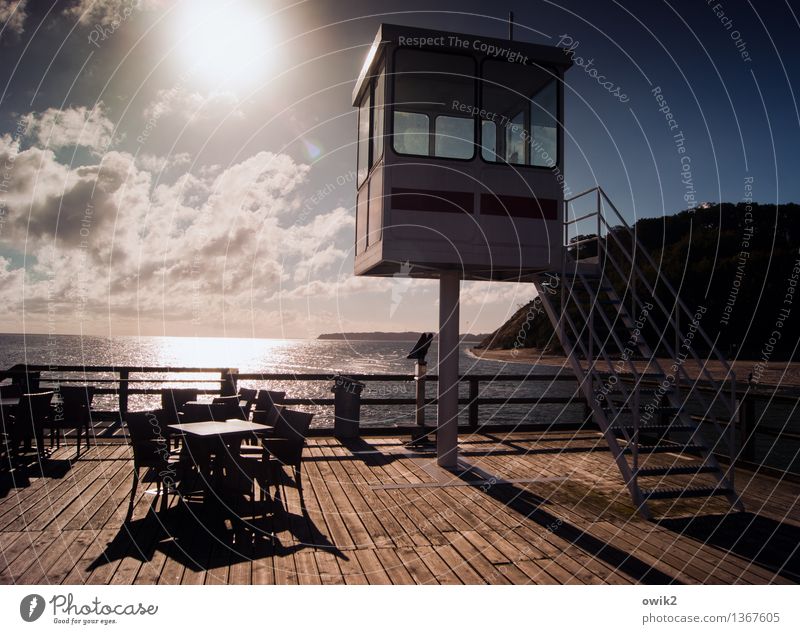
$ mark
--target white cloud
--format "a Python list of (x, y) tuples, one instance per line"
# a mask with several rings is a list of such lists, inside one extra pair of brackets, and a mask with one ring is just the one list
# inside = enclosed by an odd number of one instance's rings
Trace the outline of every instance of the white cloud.
[(106, 27), (121, 23), (130, 18), (135, 12), (155, 10), (168, 4), (168, 0), (78, 0), (63, 11), (65, 16), (77, 19), (82, 25), (98, 25)]
[[(23, 314), (27, 330), (47, 328), (48, 319), (56, 314), (59, 330), (84, 328), (95, 332), (112, 322), (116, 331), (170, 332), (174, 334), (250, 334), (268, 335), (300, 328), (299, 322), (283, 323), (279, 317), (284, 310), (279, 301), (281, 285), (291, 291), (296, 283), (285, 286), (285, 279), (304, 267), (309, 273), (303, 280), (327, 278), (347, 254), (335, 241), (352, 235), (352, 218), (341, 208), (307, 219), (293, 215), (299, 207), (298, 190), (304, 183), (309, 166), (296, 163), (288, 156), (262, 152), (227, 167), (182, 174), (170, 182), (155, 182), (162, 159), (153, 156), (139, 157), (112, 150), (95, 163), (75, 168), (60, 163), (54, 151), (36, 146), (21, 150), (8, 135), (0, 137), (0, 164), (12, 164), (12, 186), (4, 198), (6, 213), (0, 243), (0, 319), (16, 325)], [(8, 258), (8, 252), (24, 253), (28, 264), (27, 272)]]
[(26, 7), (28, 0), (0, 0), (0, 39), (8, 34), (18, 36), (23, 32), (25, 21), (27, 17)]
[(36, 141), (40, 146), (56, 150), (67, 147), (85, 147), (98, 154), (108, 149), (114, 140), (114, 124), (108, 119), (103, 103), (99, 101), (93, 109), (82, 106), (63, 109), (50, 108), (41, 113), (31, 113), (25, 116), (26, 135)]
[(137, 155), (136, 160), (137, 166), (143, 170), (159, 174), (166, 171), (185, 166), (191, 163), (192, 159), (191, 154), (184, 152), (163, 156), (157, 156), (153, 154), (145, 153)]
[(240, 107), (239, 99), (234, 93), (226, 91), (216, 91), (205, 94), (186, 91), (181, 85), (170, 89), (162, 89), (157, 92), (155, 97), (145, 109), (143, 113), (144, 118), (148, 120), (158, 120), (164, 117), (174, 117), (182, 122), (195, 123), (210, 121), (217, 122), (227, 118), (234, 119), (241, 119), (244, 115)]

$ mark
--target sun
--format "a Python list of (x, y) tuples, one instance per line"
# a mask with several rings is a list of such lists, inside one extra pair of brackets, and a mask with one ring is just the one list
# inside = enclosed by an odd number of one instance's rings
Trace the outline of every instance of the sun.
[(175, 49), (183, 73), (188, 73), (196, 82), (223, 89), (232, 89), (257, 82), (262, 76), (270, 58), (269, 52), (273, 45), (268, 28), (268, 17), (264, 10), (265, 5), (254, 0), (184, 0), (177, 16), (175, 32)]

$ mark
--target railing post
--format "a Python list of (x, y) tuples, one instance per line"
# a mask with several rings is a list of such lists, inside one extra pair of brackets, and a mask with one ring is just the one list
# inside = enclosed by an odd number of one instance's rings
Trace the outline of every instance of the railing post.
[(118, 392), (119, 404), (119, 411), (121, 420), (125, 420), (127, 416), (128, 410), (129, 382), (129, 370), (119, 370), (119, 388)]
[(468, 414), (469, 422), (469, 427), (474, 430), (478, 428), (479, 406), (478, 402), (479, 388), (479, 381), (474, 378), (470, 378), (469, 383), (469, 410)]
[(415, 409), (415, 421), (417, 426), (424, 429), (425, 423), (426, 380), (427, 370), (427, 363), (423, 361), (417, 360), (415, 367), (415, 398), (416, 402)]
[(221, 372), (220, 396), (232, 396), (238, 394), (238, 374), (239, 372), (237, 368), (229, 368)]

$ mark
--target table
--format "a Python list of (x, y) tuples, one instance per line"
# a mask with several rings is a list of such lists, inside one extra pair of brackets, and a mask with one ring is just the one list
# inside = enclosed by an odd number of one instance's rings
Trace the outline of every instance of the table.
[[(224, 422), (214, 421), (206, 421), (172, 424), (167, 427), (182, 434), (189, 452), (202, 475), (208, 492), (210, 492), (212, 474), (218, 479), (226, 466), (233, 472), (240, 454), (241, 440), (250, 435), (270, 431), (274, 427), (237, 419), (232, 419)], [(219, 463), (216, 469), (212, 469), (211, 454), (214, 454)]]
[(244, 437), (252, 433), (263, 433), (272, 429), (273, 427), (253, 422), (236, 419), (232, 419), (224, 422), (214, 421), (207, 421), (188, 423), (180, 423), (167, 426), (184, 434), (188, 434), (200, 437), (218, 436), (223, 437), (240, 436)]

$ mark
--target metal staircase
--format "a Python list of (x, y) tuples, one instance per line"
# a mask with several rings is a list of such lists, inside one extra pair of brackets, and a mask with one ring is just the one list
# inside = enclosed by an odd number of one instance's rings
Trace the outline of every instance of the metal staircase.
[[(727, 453), (732, 466), (735, 456), (736, 380), (731, 367), (700, 326), (705, 308), (688, 309), (603, 190), (597, 186), (566, 201), (562, 270), (547, 272), (534, 281), (543, 307), (553, 325), (581, 389), (606, 440), (639, 513), (646, 518), (652, 517), (651, 501), (672, 500), (667, 512), (681, 499), (725, 496), (735, 508), (743, 508), (734, 488), (734, 468), (723, 469), (714, 453)], [(589, 211), (575, 216), (575, 206), (591, 204)], [(656, 337), (652, 348), (644, 339), (645, 331)], [(710, 352), (702, 359), (696, 350), (702, 348)]]

